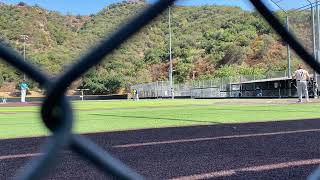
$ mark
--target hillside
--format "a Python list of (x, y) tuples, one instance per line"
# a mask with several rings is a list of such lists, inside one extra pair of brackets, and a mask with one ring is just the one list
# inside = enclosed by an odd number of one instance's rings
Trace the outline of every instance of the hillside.
[[(192, 71), (197, 71), (196, 78), (201, 79), (226, 76), (236, 76), (240, 74), (257, 74), (272, 70), (284, 70), (286, 66), (286, 50), (285, 45), (263, 20), (254, 12), (248, 12), (236, 7), (212, 6), (190, 7), (179, 7), (172, 8), (172, 17), (174, 72), (175, 82), (187, 82), (192, 78)], [(28, 35), (27, 46), (27, 56), (32, 62), (52, 75), (59, 73), (72, 62), (72, 59), (80, 56), (104, 37), (112, 32), (121, 24), (147, 6), (143, 1), (133, 1), (110, 5), (97, 14), (88, 16), (63, 16), (58, 13), (45, 10), (39, 7), (31, 7), (25, 4), (15, 5), (0, 4), (0, 41), (14, 48), (22, 53), (23, 43), (22, 34)], [(136, 36), (132, 38), (117, 51), (105, 58), (105, 60), (77, 81), (73, 87), (80, 86), (91, 89), (94, 94), (109, 93), (114, 93), (133, 84), (168, 79), (168, 61), (169, 57), (168, 50), (169, 34), (168, 30), (167, 13), (164, 13), (151, 24), (140, 31)], [(294, 17), (292, 26), (302, 39), (309, 44), (310, 39), (306, 24), (308, 16), (303, 14)], [(5, 82), (17, 82), (21, 80), (22, 74), (0, 63), (0, 86)], [(294, 63), (298, 62), (295, 57)]]

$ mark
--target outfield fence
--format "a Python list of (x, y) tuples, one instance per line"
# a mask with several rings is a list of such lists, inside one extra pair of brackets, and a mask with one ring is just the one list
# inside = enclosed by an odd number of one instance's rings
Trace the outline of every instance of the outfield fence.
[[(216, 78), (208, 80), (193, 81), (188, 83), (177, 84), (173, 84), (174, 96), (179, 97), (204, 98), (213, 98), (234, 97), (238, 97), (240, 92), (243, 97), (255, 97), (257, 94), (256, 87), (252, 87), (248, 89), (240, 87), (240, 86), (244, 87), (243, 83), (244, 84), (248, 82), (253, 81), (265, 80), (265, 82), (278, 78), (282, 79), (286, 79), (287, 75), (287, 71), (269, 71), (264, 74), (259, 76), (251, 75), (228, 78)], [(140, 84), (131, 86), (131, 92), (134, 88), (139, 92), (139, 97), (144, 98), (167, 98), (171, 97), (170, 90), (170, 85), (169, 81), (158, 81), (150, 83)], [(289, 97), (288, 89), (280, 89), (272, 87), (270, 88), (265, 88), (263, 93), (264, 97)], [(236, 86), (237, 85), (239, 86), (237, 89)]]
[[(42, 148), (44, 155), (36, 158), (31, 161), (17, 173), (16, 179), (26, 179), (31, 180), (42, 179), (56, 161), (58, 161), (59, 154), (67, 147), (92, 163), (107, 174), (113, 176), (114, 179), (144, 179), (144, 178), (113, 157), (103, 149), (99, 147), (85, 137), (78, 135), (72, 134), (73, 115), (73, 111), (69, 101), (64, 95), (69, 85), (92, 67), (102, 61), (103, 58), (118, 48), (118, 47), (165, 10), (169, 6), (175, 1), (173, 0), (159, 0), (147, 8), (115, 32), (86, 54), (76, 61), (74, 65), (54, 80), (37, 68), (29, 63), (20, 55), (2, 44), (0, 44), (0, 58), (26, 74), (40, 84), (40, 86), (46, 89), (47, 94), (42, 106), (41, 115), (43, 122), (52, 133), (51, 137), (48, 141)], [(250, 0), (251, 2), (274, 29), (295, 51), (304, 61), (320, 73), (320, 65), (286, 29), (265, 5), (261, 0)], [(310, 175), (309, 179), (319, 179), (320, 175), (319, 169)], [(185, 86), (181, 86), (181, 93), (186, 92)]]

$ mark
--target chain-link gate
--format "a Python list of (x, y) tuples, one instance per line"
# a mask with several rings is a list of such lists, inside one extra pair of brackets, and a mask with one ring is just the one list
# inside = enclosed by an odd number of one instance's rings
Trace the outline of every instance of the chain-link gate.
[[(47, 90), (47, 95), (42, 105), (41, 113), (43, 122), (53, 134), (48, 141), (43, 147), (44, 155), (33, 160), (27, 167), (23, 167), (16, 175), (16, 179), (40, 179), (56, 161), (58, 153), (66, 147), (70, 148), (75, 152), (89, 160), (98, 168), (118, 179), (143, 179), (143, 177), (126, 166), (96, 145), (82, 136), (73, 134), (72, 131), (73, 112), (70, 103), (67, 99), (64, 94), (68, 86), (77, 78), (99, 62), (107, 55), (120, 46), (124, 42), (172, 4), (176, 0), (159, 0), (123, 26), (111, 36), (107, 38), (99, 45), (94, 48), (88, 53), (82, 57), (69, 69), (64, 73), (52, 81), (49, 76), (30, 64), (25, 62), (22, 57), (12, 50), (0, 44), (0, 57), (7, 62), (21, 71), (25, 73), (39, 83), (39, 85)], [(274, 29), (296, 52), (303, 60), (320, 73), (320, 65), (316, 61), (290, 33), (283, 27), (279, 21), (264, 4), (259, 0), (250, 0), (251, 2)], [(320, 176), (320, 170), (316, 170), (309, 178), (312, 179), (318, 179)]]

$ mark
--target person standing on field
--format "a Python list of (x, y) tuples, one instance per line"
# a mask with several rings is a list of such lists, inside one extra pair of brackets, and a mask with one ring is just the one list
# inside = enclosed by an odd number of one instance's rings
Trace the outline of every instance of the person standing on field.
[(133, 89), (132, 92), (132, 96), (133, 100), (136, 100), (136, 93), (137, 93), (136, 89)]
[(296, 70), (293, 76), (294, 79), (296, 79), (297, 90), (298, 94), (298, 102), (301, 103), (303, 95), (304, 95), (307, 102), (309, 102), (308, 88), (307, 85), (308, 84), (307, 81), (310, 80), (310, 76), (308, 72), (305, 70), (304, 70), (302, 65), (299, 65), (298, 68), (298, 70)]
[(21, 102), (23, 102), (24, 104), (25, 100), (27, 91), (29, 88), (28, 87), (28, 83), (27, 85), (26, 81), (24, 81), (20, 84), (21, 94)]
[(139, 99), (139, 92), (140, 91), (136, 90), (136, 98), (135, 98), (137, 102)]

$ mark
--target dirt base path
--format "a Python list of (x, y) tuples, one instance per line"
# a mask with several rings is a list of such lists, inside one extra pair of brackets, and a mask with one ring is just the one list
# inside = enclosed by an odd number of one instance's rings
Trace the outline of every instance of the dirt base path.
[[(265, 104), (269, 105), (276, 104), (298, 104), (298, 102), (296, 98), (280, 98), (276, 99), (224, 99), (219, 102), (214, 103), (217, 104), (253, 104)], [(308, 102), (305, 101), (305, 99), (303, 99), (303, 103), (320, 103), (320, 99), (318, 99), (310, 98), (310, 101)], [(299, 104), (301, 104), (300, 102)]]
[(0, 107), (15, 107), (30, 106), (40, 106), (41, 104), (41, 102), (27, 102), (23, 103), (19, 102), (10, 102), (8, 103), (0, 103)]

